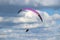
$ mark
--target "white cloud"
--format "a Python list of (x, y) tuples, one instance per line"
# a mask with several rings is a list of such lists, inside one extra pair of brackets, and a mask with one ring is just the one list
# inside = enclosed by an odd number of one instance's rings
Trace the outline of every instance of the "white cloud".
[[(2, 17), (0, 18), (1, 21), (0, 22), (12, 22), (18, 24), (18, 25), (13, 26), (14, 28), (36, 28), (36, 27), (52, 27), (58, 25), (56, 23), (57, 21), (56, 20), (60, 20), (60, 15), (58, 14), (49, 15), (47, 12), (42, 12), (43, 11), (35, 10), (39, 12), (43, 19), (43, 24), (39, 18), (36, 14), (33, 14), (34, 12), (32, 12), (28, 10), (28, 11), (25, 12), (22, 12), (20, 14), (17, 15), (18, 17), (7, 17), (7, 18), (6, 17)], [(20, 23), (19, 25), (18, 23)], [(20, 16), (20, 17), (19, 17)], [(21, 24), (22, 23), (22, 24)], [(32, 23), (32, 24), (31, 23)], [(49, 30), (50, 30), (50, 29)]]
[(57, 14), (55, 14), (52, 16), (54, 20), (60, 20), (60, 15), (56, 13)]
[(59, 0), (40, 0), (41, 5), (46, 6), (55, 6), (59, 5)]
[[(59, 4), (60, 0), (0, 0), (0, 4), (7, 4), (14, 5), (18, 5), (22, 6), (23, 5), (28, 5), (37, 6), (41, 5), (39, 6), (60, 6)], [(23, 4), (23, 2), (24, 2), (24, 3)]]
[(0, 17), (0, 22), (2, 22), (3, 18), (4, 17)]
[(44, 25), (47, 27), (55, 25), (56, 21), (54, 20), (53, 19), (49, 14), (45, 12), (44, 15), (44, 19), (43, 17), (44, 21)]
[(31, 0), (25, 0), (26, 5), (28, 5), (30, 1)]
[(51, 38), (47, 38), (46, 40), (56, 40), (56, 37), (49, 37)]
[[(41, 15), (43, 19), (43, 25), (46, 27), (54, 26), (56, 23), (56, 22), (53, 18), (52, 16), (54, 15), (50, 15), (46, 12), (39, 12)], [(60, 16), (59, 13), (58, 15)]]

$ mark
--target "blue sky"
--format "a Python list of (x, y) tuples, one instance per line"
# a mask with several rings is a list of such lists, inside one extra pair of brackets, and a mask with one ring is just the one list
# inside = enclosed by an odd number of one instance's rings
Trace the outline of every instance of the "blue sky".
[[(60, 0), (0, 0), (0, 40), (60, 40), (60, 30), (59, 32), (60, 28), (60, 3), (59, 5), (60, 1)], [(41, 19), (40, 21), (38, 17), (36, 14), (32, 14), (35, 13), (28, 10), (22, 11), (22, 12), (18, 14), (18, 12), (17, 14), (18, 10), (22, 9), (20, 8), (32, 8), (36, 10), (38, 12), (39, 12), (43, 19), (43, 23), (42, 24)], [(29, 32), (25, 32), (25, 31), (28, 27), (30, 29)], [(22, 17), (19, 16), (23, 15), (22, 16)], [(27, 22), (29, 23), (26, 23)]]

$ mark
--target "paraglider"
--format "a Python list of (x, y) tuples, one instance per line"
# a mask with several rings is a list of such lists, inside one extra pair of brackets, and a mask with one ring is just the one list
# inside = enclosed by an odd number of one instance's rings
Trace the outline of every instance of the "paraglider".
[[(33, 12), (34, 12), (34, 14), (38, 15), (38, 16), (43, 23), (43, 20), (40, 14), (38, 14), (40, 13), (35, 10), (30, 8), (24, 8), (22, 9), (21, 9), (17, 12), (20, 13), (22, 11), (29, 10)], [(26, 32), (30, 31), (28, 30), (30, 29), (26, 29)]]

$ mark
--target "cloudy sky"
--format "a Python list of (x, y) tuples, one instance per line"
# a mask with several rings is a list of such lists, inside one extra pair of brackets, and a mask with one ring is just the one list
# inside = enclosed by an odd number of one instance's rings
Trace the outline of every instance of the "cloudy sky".
[[(60, 30), (59, 32), (60, 28), (60, 3), (59, 5), (60, 1), (60, 0), (0, 0), (0, 39), (3, 40), (60, 40)], [(22, 11), (22, 12), (18, 14), (17, 12), (22, 8), (32, 8), (36, 11), (39, 12), (39, 13), (42, 17), (43, 18), (43, 22), (41, 22), (41, 21), (37, 15), (35, 14), (33, 14), (35, 13), (29, 10)], [(26, 33), (25, 31), (28, 27), (30, 29), (29, 32)]]

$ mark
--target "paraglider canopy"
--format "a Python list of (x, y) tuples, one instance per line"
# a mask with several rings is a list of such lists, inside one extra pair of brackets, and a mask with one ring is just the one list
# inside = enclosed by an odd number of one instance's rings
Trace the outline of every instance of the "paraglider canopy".
[(40, 14), (40, 13), (33, 9), (29, 8), (25, 8), (21, 9), (17, 12), (20, 13), (20, 12), (25, 10), (29, 10), (33, 12), (34, 12), (35, 15), (36, 13), (42, 22), (43, 22), (43, 20)]

